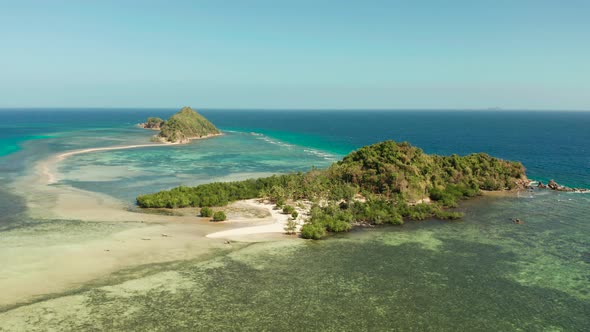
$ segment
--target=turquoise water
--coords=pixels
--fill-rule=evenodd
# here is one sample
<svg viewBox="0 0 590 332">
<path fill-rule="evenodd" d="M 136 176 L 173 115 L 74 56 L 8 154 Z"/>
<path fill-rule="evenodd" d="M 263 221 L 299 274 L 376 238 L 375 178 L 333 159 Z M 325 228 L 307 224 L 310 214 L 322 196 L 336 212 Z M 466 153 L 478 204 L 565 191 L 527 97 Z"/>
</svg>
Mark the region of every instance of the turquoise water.
<svg viewBox="0 0 590 332">
<path fill-rule="evenodd" d="M 156 191 L 180 185 L 195 185 L 203 183 L 265 176 L 280 173 L 309 170 L 311 166 L 326 167 L 336 160 L 337 156 L 305 147 L 280 142 L 263 135 L 259 135 L 246 132 L 228 132 L 222 137 L 194 142 L 187 146 L 171 146 L 115 151 L 109 151 L 77 155 L 64 162 L 60 168 L 61 173 L 68 174 L 68 179 L 62 182 L 84 189 L 90 189 L 108 194 L 133 203 L 136 196 L 143 193 Z"/>
<path fill-rule="evenodd" d="M 204 110 L 200 111 L 223 129 L 258 133 L 281 142 L 311 148 L 341 156 L 359 147 L 387 139 L 402 141 L 406 140 L 430 153 L 447 154 L 465 154 L 475 152 L 485 152 L 501 158 L 520 160 L 527 168 L 530 177 L 545 180 L 553 178 L 568 185 L 590 187 L 590 112 L 556 112 L 428 111 L 413 112 L 407 111 L 304 111 Z M 15 139 L 20 142 L 27 137 L 57 133 L 66 136 L 79 134 L 88 133 L 90 138 L 115 136 L 141 140 L 150 133 L 140 133 L 131 126 L 151 115 L 167 117 L 176 111 L 172 109 L 115 109 L 99 110 L 93 109 L 77 110 L 13 110 L 5 109 L 0 111 L 5 120 L 0 135 L 0 149 L 14 149 Z M 56 151 L 67 147 L 59 146 Z M 102 135 L 106 130 L 109 135 Z"/>
<path fill-rule="evenodd" d="M 589 329 L 590 295 L 590 194 L 535 192 L 513 197 L 484 197 L 461 204 L 466 217 L 460 222 L 428 221 L 408 223 L 401 227 L 381 227 L 359 230 L 314 243 L 295 239 L 267 243 L 237 244 L 233 250 L 213 252 L 212 256 L 197 260 L 143 266 L 114 274 L 62 294 L 53 294 L 24 306 L 0 309 L 0 329 L 11 330 L 25 321 L 28 331 L 55 329 L 68 330 L 225 330 L 314 330 L 553 331 L 583 331 Z M 72 156 L 60 164 L 60 184 L 108 194 L 132 206 L 135 195 L 183 184 L 187 185 L 325 167 L 354 148 L 385 139 L 407 140 L 431 153 L 460 154 L 483 151 L 499 157 L 523 161 L 531 178 L 545 180 L 552 178 L 567 185 L 590 187 L 590 113 L 406 112 L 290 112 L 207 110 L 201 112 L 227 132 L 224 137 L 194 142 L 188 145 L 101 152 Z M 152 133 L 132 126 L 149 115 L 167 116 L 175 110 L 102 110 L 64 111 L 47 110 L 3 111 L 2 149 L 17 145 L 19 149 L 0 157 L 0 235 L 13 236 L 19 232 L 35 233 L 40 222 L 28 218 L 22 198 L 14 194 L 11 180 L 28 173 L 34 162 L 58 152 L 81 148 L 146 143 Z M 515 226 L 509 219 L 517 217 L 526 222 Z M 50 224 L 67 224 L 71 221 L 54 221 Z M 49 237 L 47 229 L 38 236 Z"/>
</svg>

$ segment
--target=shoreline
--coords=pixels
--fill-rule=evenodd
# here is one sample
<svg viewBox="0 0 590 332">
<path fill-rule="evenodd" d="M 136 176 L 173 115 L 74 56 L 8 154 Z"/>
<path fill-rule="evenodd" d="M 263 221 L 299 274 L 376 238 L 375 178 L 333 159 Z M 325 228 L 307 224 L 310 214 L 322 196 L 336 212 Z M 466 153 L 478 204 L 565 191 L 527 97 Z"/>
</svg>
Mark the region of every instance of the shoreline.
<svg viewBox="0 0 590 332">
<path fill-rule="evenodd" d="M 265 209 L 269 211 L 272 222 L 261 225 L 255 225 L 230 229 L 222 231 L 207 234 L 206 238 L 217 238 L 240 241 L 249 241 L 251 237 L 263 234 L 281 234 L 286 235 L 285 228 L 289 219 L 290 215 L 282 213 L 282 211 L 274 209 L 274 205 L 266 202 L 260 202 L 259 199 L 251 199 L 233 202 L 228 207 L 239 205 L 241 205 L 257 209 Z M 294 219 L 298 222 L 297 233 L 304 222 L 302 216 L 304 216 L 307 209 L 303 209 L 295 208 L 299 214 L 298 218 Z M 229 220 L 222 223 L 230 224 L 236 223 L 236 221 Z M 247 217 L 245 221 L 251 224 Z"/>
<path fill-rule="evenodd" d="M 3 264 L 10 267 L 9 273 L 0 277 L 0 288 L 6 290 L 0 302 L 0 308 L 30 301 L 52 294 L 75 288 L 121 270 L 147 264 L 160 263 L 200 258 L 218 250 L 224 250 L 233 248 L 227 241 L 254 242 L 285 239 L 283 228 L 287 217 L 272 209 L 272 205 L 262 203 L 237 201 L 223 208 L 228 211 L 228 221 L 216 223 L 197 216 L 198 209 L 187 209 L 174 216 L 153 214 L 137 211 L 130 211 L 128 203 L 104 194 L 80 189 L 65 185 L 51 185 L 59 180 L 59 173 L 55 169 L 58 163 L 73 155 L 103 151 L 179 144 L 152 143 L 66 151 L 37 162 L 27 174 L 16 179 L 12 186 L 15 193 L 25 199 L 27 217 L 38 221 L 29 228 L 32 232 L 21 233 L 18 229 L 6 234 L 7 238 L 0 245 L 0 257 Z M 38 226 L 42 230 L 50 224 L 55 233 L 49 237 L 35 231 Z M 94 226 L 83 225 L 81 230 L 69 226 L 79 224 L 75 221 L 98 223 Z"/>
<path fill-rule="evenodd" d="M 187 144 L 194 140 L 201 140 L 225 135 L 221 131 L 220 133 L 214 134 L 209 134 L 202 136 L 185 138 L 184 140 L 180 140 L 175 142 L 171 142 L 167 141 L 165 137 L 160 137 L 156 135 L 152 136 L 152 138 L 154 138 L 160 142 L 164 143 L 165 144 Z M 143 129 L 147 129 L 149 128 L 145 128 Z"/>
</svg>

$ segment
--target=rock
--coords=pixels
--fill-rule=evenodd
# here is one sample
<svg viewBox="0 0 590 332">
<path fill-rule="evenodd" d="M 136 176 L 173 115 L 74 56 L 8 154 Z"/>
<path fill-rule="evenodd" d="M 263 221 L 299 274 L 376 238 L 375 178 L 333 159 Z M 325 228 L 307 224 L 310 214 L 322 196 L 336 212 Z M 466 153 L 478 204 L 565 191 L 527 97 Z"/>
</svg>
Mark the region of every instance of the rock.
<svg viewBox="0 0 590 332">
<path fill-rule="evenodd" d="M 148 118 L 147 122 L 138 124 L 138 126 L 145 129 L 160 130 L 163 125 L 164 125 L 165 121 L 159 118 L 155 117 L 152 117 Z"/>
<path fill-rule="evenodd" d="M 554 180 L 550 180 L 548 184 L 546 185 L 539 181 L 539 182 L 537 187 L 542 189 L 546 189 L 546 188 L 557 191 L 566 192 L 581 192 L 579 193 L 589 192 L 589 190 L 588 189 L 578 188 L 572 188 L 565 186 L 560 185 L 556 182 Z"/>
<path fill-rule="evenodd" d="M 141 240 L 151 240 L 151 238 L 141 238 Z"/>
<path fill-rule="evenodd" d="M 161 236 L 164 237 L 170 237 L 168 234 L 164 233 L 162 233 Z"/>
<path fill-rule="evenodd" d="M 512 221 L 513 223 L 518 224 L 524 224 L 524 221 L 523 221 L 518 218 L 513 218 Z"/>
<path fill-rule="evenodd" d="M 547 186 L 548 187 L 553 190 L 558 190 L 560 186 L 552 179 L 553 180 L 550 180 Z"/>
</svg>

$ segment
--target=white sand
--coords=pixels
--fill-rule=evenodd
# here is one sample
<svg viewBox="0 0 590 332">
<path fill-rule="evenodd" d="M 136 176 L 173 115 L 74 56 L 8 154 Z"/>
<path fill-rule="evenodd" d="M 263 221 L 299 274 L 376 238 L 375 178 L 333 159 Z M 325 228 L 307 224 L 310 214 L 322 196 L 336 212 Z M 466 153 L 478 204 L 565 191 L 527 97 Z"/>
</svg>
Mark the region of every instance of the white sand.
<svg viewBox="0 0 590 332">
<path fill-rule="evenodd" d="M 48 185 L 58 182 L 57 163 L 72 155 L 102 151 L 158 146 L 163 144 L 145 144 L 76 150 L 56 155 L 40 162 L 35 166 L 32 174 L 16 179 L 13 190 L 26 199 L 29 217 L 42 220 L 81 220 L 101 223 L 102 232 L 97 232 L 91 227 L 81 235 L 77 233 L 71 234 L 66 227 L 61 235 L 59 231 L 52 233 L 6 233 L 13 239 L 0 242 L 0 287 L 3 291 L 0 297 L 0 307 L 26 301 L 45 294 L 64 291 L 125 268 L 152 263 L 173 261 L 201 257 L 215 248 L 227 247 L 224 239 L 247 241 L 252 240 L 275 239 L 283 233 L 288 216 L 272 209 L 273 205 L 260 203 L 254 200 L 237 202 L 223 209 L 230 211 L 235 208 L 270 211 L 262 218 L 251 213 L 229 213 L 230 218 L 227 222 L 213 223 L 204 218 L 196 217 L 197 209 L 185 209 L 185 216 L 166 216 L 129 211 L 129 205 L 107 195 L 83 190 L 64 185 Z M 126 222 L 126 227 L 114 227 L 110 231 L 108 223 Z"/>
<path fill-rule="evenodd" d="M 273 204 L 259 202 L 257 199 L 252 199 L 238 202 L 233 204 L 240 204 L 259 209 L 265 209 L 270 212 L 271 216 L 266 224 L 253 226 L 236 228 L 213 233 L 207 235 L 208 238 L 221 238 L 235 240 L 247 240 L 249 236 L 263 234 L 275 233 L 284 234 L 287 223 L 290 216 L 281 212 L 280 210 L 275 210 Z M 299 224 L 298 229 L 301 227 L 302 222 L 301 217 L 305 211 L 298 209 L 299 216 L 297 220 Z M 232 223 L 231 219 L 224 223 Z"/>
</svg>

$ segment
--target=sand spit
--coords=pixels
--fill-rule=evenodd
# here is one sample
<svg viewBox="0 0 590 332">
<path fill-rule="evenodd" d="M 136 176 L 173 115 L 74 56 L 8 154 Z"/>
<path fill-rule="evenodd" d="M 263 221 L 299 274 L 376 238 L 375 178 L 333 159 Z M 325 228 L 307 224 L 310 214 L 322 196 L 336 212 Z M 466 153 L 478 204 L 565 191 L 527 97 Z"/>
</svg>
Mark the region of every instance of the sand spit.
<svg viewBox="0 0 590 332">
<path fill-rule="evenodd" d="M 41 162 L 37 166 L 39 175 L 40 175 L 46 184 L 56 183 L 57 179 L 55 175 L 55 170 L 56 164 L 71 156 L 88 153 L 94 152 L 116 150 L 120 150 L 140 148 L 149 147 L 154 147 L 170 145 L 177 145 L 182 143 L 166 143 L 161 143 L 145 144 L 133 145 L 119 146 L 95 148 L 91 148 L 71 151 L 59 154 L 51 157 Z"/>
<path fill-rule="evenodd" d="M 215 250 L 232 248 L 227 240 L 253 241 L 272 240 L 282 236 L 288 216 L 272 209 L 273 205 L 260 203 L 254 200 L 236 202 L 224 208 L 228 212 L 229 220 L 221 223 L 210 222 L 208 218 L 197 218 L 198 209 L 180 209 L 178 217 L 133 211 L 131 204 L 120 201 L 107 195 L 83 190 L 60 184 L 57 164 L 69 156 L 99 151 L 158 146 L 163 144 L 146 144 L 78 150 L 72 151 L 53 156 L 38 163 L 30 174 L 15 180 L 13 190 L 27 200 L 27 216 L 39 221 L 29 228 L 5 232 L 0 247 L 0 287 L 3 291 L 0 301 L 0 308 L 11 306 L 38 298 L 48 294 L 62 292 L 123 269 L 148 264 L 199 258 Z M 46 230 L 44 225 L 52 225 L 50 231 Z"/>
<path fill-rule="evenodd" d="M 117 150 L 121 150 L 151 147 L 156 147 L 186 144 L 193 140 L 199 140 L 211 138 L 224 135 L 221 133 L 217 134 L 212 134 L 199 137 L 191 137 L 186 140 L 177 142 L 169 142 L 161 139 L 159 143 L 142 144 L 119 146 L 92 148 L 71 151 L 55 155 L 37 164 L 37 172 L 44 180 L 45 184 L 50 184 L 58 182 L 58 180 L 55 174 L 55 170 L 56 164 L 71 156 L 95 152 Z"/>
</svg>

